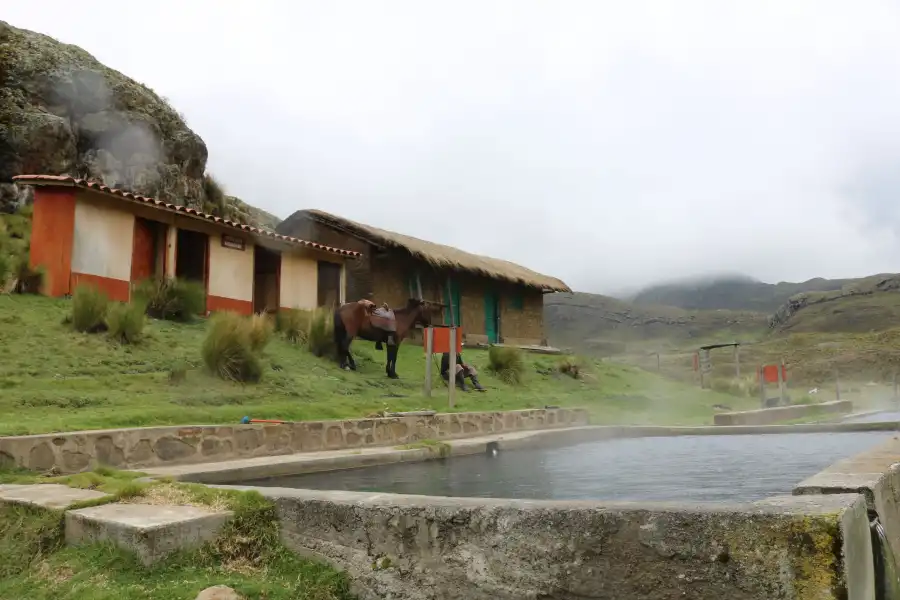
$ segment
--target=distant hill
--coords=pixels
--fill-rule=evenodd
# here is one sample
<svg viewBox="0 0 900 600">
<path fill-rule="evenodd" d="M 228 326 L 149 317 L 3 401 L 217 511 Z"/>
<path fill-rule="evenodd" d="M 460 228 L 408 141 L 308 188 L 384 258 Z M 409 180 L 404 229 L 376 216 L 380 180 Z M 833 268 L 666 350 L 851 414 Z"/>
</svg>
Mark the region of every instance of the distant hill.
<svg viewBox="0 0 900 600">
<path fill-rule="evenodd" d="M 766 283 L 741 275 L 726 275 L 714 277 L 680 281 L 648 287 L 634 295 L 630 300 L 636 304 L 646 306 L 665 305 L 694 310 L 723 309 L 753 311 L 770 313 L 775 311 L 793 296 L 800 293 L 835 291 L 860 280 L 857 279 L 830 279 L 817 278 L 798 283 L 782 282 L 775 284 Z"/>
<path fill-rule="evenodd" d="M 777 332 L 806 333 L 861 333 L 888 329 L 900 326 L 900 274 L 880 274 L 852 281 L 838 290 L 800 293 L 791 297 L 774 312 L 770 322 L 771 328 Z"/>
<path fill-rule="evenodd" d="M 545 327 L 550 344 L 573 348 L 597 354 L 618 354 L 636 346 L 679 344 L 690 341 L 722 340 L 765 333 L 769 318 L 767 314 L 748 311 L 715 310 L 693 311 L 671 306 L 644 306 L 607 296 L 584 293 L 565 294 L 559 293 L 545 296 L 544 307 Z"/>
</svg>

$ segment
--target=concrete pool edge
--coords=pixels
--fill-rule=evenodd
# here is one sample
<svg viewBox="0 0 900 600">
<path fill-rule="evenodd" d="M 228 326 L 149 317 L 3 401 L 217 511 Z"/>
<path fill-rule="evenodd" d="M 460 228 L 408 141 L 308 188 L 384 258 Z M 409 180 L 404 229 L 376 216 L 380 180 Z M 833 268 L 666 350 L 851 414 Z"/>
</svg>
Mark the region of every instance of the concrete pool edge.
<svg viewBox="0 0 900 600">
<path fill-rule="evenodd" d="M 678 427 L 656 426 L 587 426 L 513 432 L 431 443 L 415 442 L 399 447 L 382 447 L 310 452 L 161 467 L 140 470 L 152 477 L 168 477 L 178 480 L 200 483 L 221 484 L 278 477 L 435 459 L 447 456 L 460 456 L 487 452 L 492 444 L 501 450 L 556 447 L 609 439 L 667 437 L 701 435 L 708 436 L 807 433 L 897 431 L 899 423 L 895 422 L 874 422 L 870 423 L 828 423 L 762 426 L 684 426 Z"/>
<path fill-rule="evenodd" d="M 215 486 L 228 489 L 255 490 L 276 503 L 283 541 L 295 552 L 329 562 L 351 575 L 361 599 L 389 597 L 417 600 L 428 598 L 515 599 L 527 597 L 558 598 L 631 598 L 688 596 L 697 600 L 714 600 L 741 589 L 743 598 L 794 597 L 791 592 L 802 589 L 815 598 L 874 599 L 874 565 L 865 500 L 858 494 L 779 496 L 752 503 L 726 504 L 520 500 L 439 497 L 240 486 Z M 813 543 L 796 545 L 797 536 L 806 536 Z"/>
<path fill-rule="evenodd" d="M 836 462 L 825 469 L 805 479 L 796 485 L 793 491 L 795 495 L 812 495 L 858 493 L 865 498 L 870 516 L 876 516 L 884 527 L 894 555 L 900 558 L 900 439 L 895 437 L 858 454 Z"/>
</svg>

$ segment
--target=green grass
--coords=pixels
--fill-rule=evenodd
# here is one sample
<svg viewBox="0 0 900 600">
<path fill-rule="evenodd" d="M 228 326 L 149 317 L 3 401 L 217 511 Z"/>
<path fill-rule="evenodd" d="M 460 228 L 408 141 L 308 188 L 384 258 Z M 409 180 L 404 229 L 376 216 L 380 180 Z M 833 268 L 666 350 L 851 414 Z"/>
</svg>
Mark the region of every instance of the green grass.
<svg viewBox="0 0 900 600">
<path fill-rule="evenodd" d="M 77 600 L 160 599 L 193 599 L 202 589 L 214 585 L 229 585 L 247 598 L 264 598 L 268 600 L 350 600 L 347 578 L 327 566 L 299 558 L 282 545 L 279 539 L 274 505 L 255 492 L 235 492 L 188 484 L 156 483 L 143 488 L 135 495 L 140 496 L 153 488 L 179 494 L 183 501 L 222 507 L 234 511 L 234 516 L 217 540 L 195 551 L 176 554 L 149 568 L 143 566 L 129 553 L 106 544 L 97 544 L 80 547 L 64 547 L 62 531 L 62 513 L 11 505 L 0 505 L 0 600 L 27 598 L 33 600 L 69 599 Z M 122 491 L 133 483 L 134 474 L 102 470 L 86 474 L 101 482 L 97 489 Z M 24 473 L 1 473 L 0 481 L 46 482 L 63 480 Z M 86 482 L 69 479 L 67 483 Z"/>
<path fill-rule="evenodd" d="M 398 361 L 399 382 L 384 376 L 384 353 L 375 351 L 372 343 L 357 340 L 352 347 L 360 371 L 344 372 L 329 358 L 316 358 L 302 347 L 275 336 L 264 351 L 262 381 L 256 385 L 225 381 L 206 372 L 201 360 L 201 348 L 208 323 L 202 320 L 186 324 L 149 319 L 141 342 L 134 345 L 120 345 L 102 335 L 77 333 L 63 323 L 72 303 L 39 296 L 0 296 L 0 414 L 0 435 L 6 435 L 134 426 L 236 423 L 243 417 L 294 420 L 328 419 L 365 416 L 376 412 L 424 409 L 448 410 L 446 389 L 434 366 L 433 397 L 423 397 L 425 362 L 421 346 L 403 345 Z M 649 423 L 698 424 L 711 423 L 714 403 L 735 407 L 755 406 L 755 399 L 708 392 L 631 367 L 589 360 L 583 376 L 577 380 L 557 373 L 559 357 L 524 354 L 525 370 L 521 386 L 509 386 L 487 372 L 487 351 L 465 350 L 464 357 L 478 368 L 488 393 L 457 393 L 455 411 L 518 409 L 551 405 L 589 408 L 596 423 Z"/>
</svg>

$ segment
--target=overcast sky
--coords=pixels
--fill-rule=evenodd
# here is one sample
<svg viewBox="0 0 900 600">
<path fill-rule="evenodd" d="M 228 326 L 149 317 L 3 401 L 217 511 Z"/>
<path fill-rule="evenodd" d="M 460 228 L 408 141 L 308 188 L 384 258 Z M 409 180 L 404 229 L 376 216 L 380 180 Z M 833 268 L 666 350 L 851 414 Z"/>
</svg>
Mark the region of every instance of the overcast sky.
<svg viewBox="0 0 900 600">
<path fill-rule="evenodd" d="M 146 84 L 171 101 L 209 146 L 209 168 L 232 193 L 283 218 L 299 208 L 318 208 L 378 226 L 513 261 L 560 278 L 582 291 L 611 292 L 655 281 L 712 272 L 741 272 L 769 281 L 900 272 L 900 3 L 873 1 L 685 1 L 371 1 L 133 2 L 93 0 L 74 9 L 68 1 L 5 2 L 0 19 L 84 47 L 101 61 Z"/>
</svg>

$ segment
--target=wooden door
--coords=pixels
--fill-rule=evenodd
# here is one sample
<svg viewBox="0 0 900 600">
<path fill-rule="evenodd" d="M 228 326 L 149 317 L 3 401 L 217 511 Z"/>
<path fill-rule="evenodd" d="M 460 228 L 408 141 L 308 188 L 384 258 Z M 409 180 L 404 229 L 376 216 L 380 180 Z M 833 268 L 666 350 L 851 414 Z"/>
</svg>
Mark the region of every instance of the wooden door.
<svg viewBox="0 0 900 600">
<path fill-rule="evenodd" d="M 485 332 L 489 343 L 495 344 L 499 342 L 500 334 L 499 320 L 500 316 L 499 297 L 497 293 L 492 291 L 485 292 Z"/>
<path fill-rule="evenodd" d="M 156 254 L 156 230 L 155 223 L 139 217 L 135 219 L 131 276 L 131 281 L 135 283 L 151 278 L 155 276 Z"/>
</svg>

